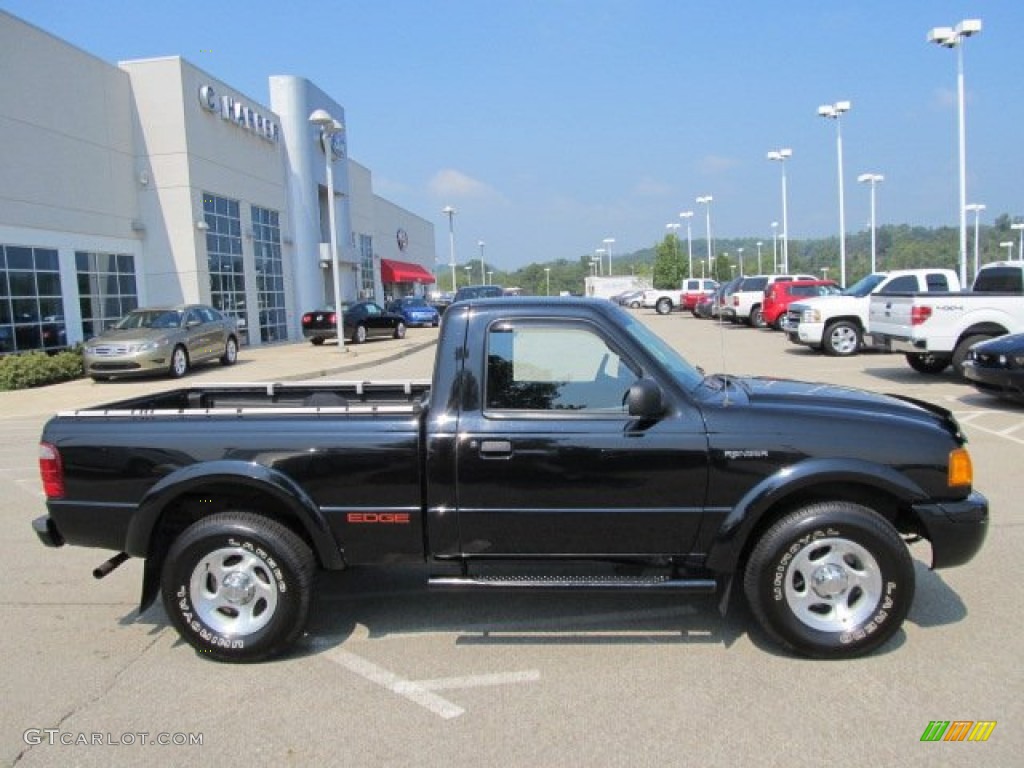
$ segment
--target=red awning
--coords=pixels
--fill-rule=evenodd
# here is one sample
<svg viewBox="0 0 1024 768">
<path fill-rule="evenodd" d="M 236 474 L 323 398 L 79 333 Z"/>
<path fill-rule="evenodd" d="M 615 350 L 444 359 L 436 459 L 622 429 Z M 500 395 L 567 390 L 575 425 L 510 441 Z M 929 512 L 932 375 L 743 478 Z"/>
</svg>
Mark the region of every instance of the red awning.
<svg viewBox="0 0 1024 768">
<path fill-rule="evenodd" d="M 383 283 L 408 283 L 431 284 L 436 282 L 434 276 L 419 265 L 388 259 L 381 259 L 381 278 Z"/>
</svg>

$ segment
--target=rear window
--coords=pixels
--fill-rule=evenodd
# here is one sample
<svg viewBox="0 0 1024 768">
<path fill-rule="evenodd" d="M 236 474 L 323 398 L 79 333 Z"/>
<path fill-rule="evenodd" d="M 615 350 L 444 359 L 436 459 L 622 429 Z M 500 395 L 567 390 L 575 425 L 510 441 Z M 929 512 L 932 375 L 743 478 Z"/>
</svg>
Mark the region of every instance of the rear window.
<svg viewBox="0 0 1024 768">
<path fill-rule="evenodd" d="M 1022 276 L 1024 272 L 1020 268 L 1010 267 L 992 267 L 981 271 L 975 279 L 973 290 L 977 292 L 1008 293 L 1024 293 L 1024 286 L 1022 286 Z"/>
<path fill-rule="evenodd" d="M 752 277 L 743 279 L 736 291 L 763 291 L 768 283 L 768 277 Z"/>
<path fill-rule="evenodd" d="M 932 292 L 941 292 L 950 290 L 949 282 L 947 276 L 942 273 L 927 273 L 926 280 L 927 291 Z"/>
</svg>

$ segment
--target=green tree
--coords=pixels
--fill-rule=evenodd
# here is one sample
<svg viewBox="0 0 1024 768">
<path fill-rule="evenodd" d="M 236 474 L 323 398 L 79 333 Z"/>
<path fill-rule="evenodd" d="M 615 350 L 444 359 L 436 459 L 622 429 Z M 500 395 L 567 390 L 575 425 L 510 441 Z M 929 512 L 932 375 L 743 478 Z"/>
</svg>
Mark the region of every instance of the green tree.
<svg viewBox="0 0 1024 768">
<path fill-rule="evenodd" d="M 673 233 L 669 233 L 656 247 L 655 260 L 653 272 L 653 284 L 656 289 L 668 289 L 679 288 L 687 272 L 687 266 L 683 258 L 678 237 Z"/>
</svg>

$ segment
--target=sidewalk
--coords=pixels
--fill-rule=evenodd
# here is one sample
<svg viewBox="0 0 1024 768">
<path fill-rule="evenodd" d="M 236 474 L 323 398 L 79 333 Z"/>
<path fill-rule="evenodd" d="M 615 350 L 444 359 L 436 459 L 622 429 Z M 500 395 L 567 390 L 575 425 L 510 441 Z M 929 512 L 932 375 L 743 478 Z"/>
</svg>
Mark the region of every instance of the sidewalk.
<svg viewBox="0 0 1024 768">
<path fill-rule="evenodd" d="M 236 365 L 225 367 L 215 362 L 201 365 L 191 370 L 184 378 L 176 380 L 160 376 L 120 379 L 107 382 L 95 382 L 87 378 L 40 388 L 0 392 L 0 420 L 53 414 L 58 411 L 85 407 L 180 387 L 199 386 L 204 382 L 258 382 L 291 381 L 324 378 L 347 380 L 373 377 L 373 369 L 436 345 L 438 328 L 414 328 L 408 330 L 406 338 L 373 340 L 360 345 L 347 344 L 343 352 L 331 341 L 317 347 L 305 340 L 257 347 L 241 347 Z"/>
</svg>

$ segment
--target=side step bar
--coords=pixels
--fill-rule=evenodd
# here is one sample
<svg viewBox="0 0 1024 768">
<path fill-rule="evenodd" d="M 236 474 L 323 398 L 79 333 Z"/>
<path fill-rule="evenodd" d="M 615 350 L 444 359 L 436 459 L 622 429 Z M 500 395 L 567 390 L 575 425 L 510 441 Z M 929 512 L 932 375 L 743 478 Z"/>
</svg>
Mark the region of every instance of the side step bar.
<svg viewBox="0 0 1024 768">
<path fill-rule="evenodd" d="M 534 590 L 659 591 L 714 594 L 718 583 L 712 579 L 682 579 L 665 576 L 648 577 L 598 576 L 593 577 L 581 576 L 480 575 L 476 576 L 431 576 L 428 580 L 428 586 L 435 589 L 454 590 L 488 589 L 503 590 L 529 589 Z"/>
</svg>

